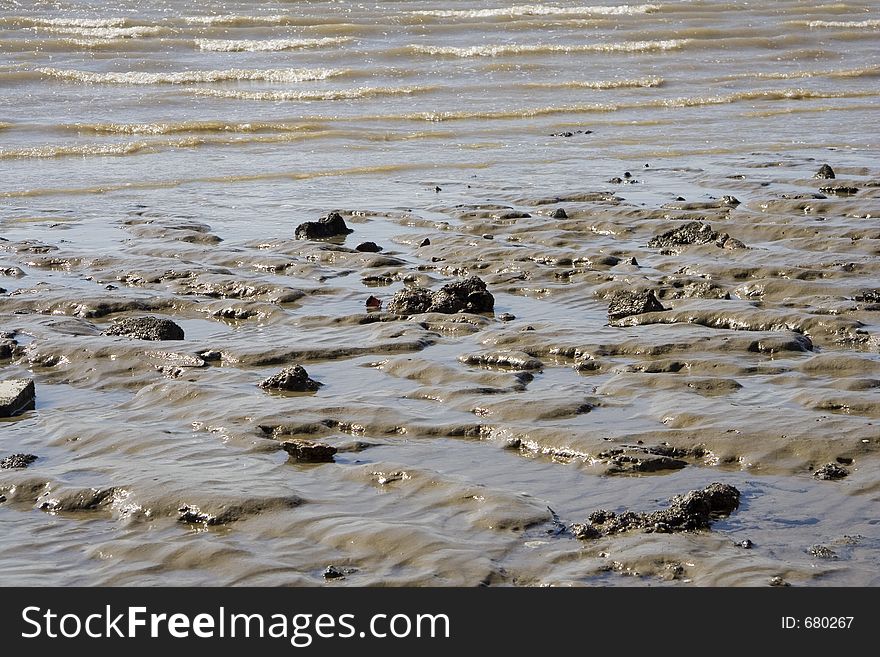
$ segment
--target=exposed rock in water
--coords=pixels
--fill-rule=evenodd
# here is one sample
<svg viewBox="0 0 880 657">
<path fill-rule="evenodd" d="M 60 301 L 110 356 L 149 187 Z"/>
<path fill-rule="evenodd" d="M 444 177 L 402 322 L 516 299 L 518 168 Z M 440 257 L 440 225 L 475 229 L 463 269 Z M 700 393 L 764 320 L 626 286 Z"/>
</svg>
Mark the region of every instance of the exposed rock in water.
<svg viewBox="0 0 880 657">
<path fill-rule="evenodd" d="M 485 282 L 474 276 L 463 281 L 459 281 L 445 285 L 439 290 L 432 293 L 428 288 L 412 287 L 399 291 L 388 303 L 388 311 L 395 314 L 408 315 L 429 312 L 452 314 L 461 312 L 476 313 L 492 312 L 494 308 L 494 297 L 487 289 Z"/>
<path fill-rule="evenodd" d="M 713 230 L 711 226 L 701 221 L 692 221 L 654 237 L 648 243 L 648 248 L 670 249 L 681 246 L 706 244 L 714 242 L 718 247 L 728 249 L 739 249 L 746 248 L 745 244 L 726 233 L 719 233 Z"/>
<path fill-rule="evenodd" d="M 375 253 L 383 251 L 382 247 L 378 245 L 374 242 L 369 241 L 358 244 L 355 248 L 358 252 L 363 252 Z"/>
<path fill-rule="evenodd" d="M 816 470 L 812 475 L 822 480 L 838 480 L 844 478 L 849 475 L 849 471 L 841 466 L 834 463 L 829 463 Z"/>
<path fill-rule="evenodd" d="M 10 417 L 35 407 L 35 389 L 33 380 L 29 379 L 9 379 L 11 380 L 0 381 L 0 417 Z"/>
<path fill-rule="evenodd" d="M 738 207 L 741 203 L 736 197 L 728 195 L 724 195 L 721 200 L 721 205 L 731 207 Z"/>
<path fill-rule="evenodd" d="M 640 530 L 647 533 L 669 533 L 709 528 L 712 521 L 730 514 L 738 508 L 741 494 L 735 487 L 720 483 L 712 483 L 704 489 L 691 491 L 672 498 L 668 509 L 644 513 L 628 511 L 619 514 L 603 510 L 594 512 L 586 523 L 572 525 L 572 531 L 576 537 L 583 539 L 597 538 L 633 530 Z"/>
<path fill-rule="evenodd" d="M 101 334 L 108 336 L 123 336 L 143 340 L 157 341 L 170 340 L 184 340 L 184 330 L 171 320 L 149 316 L 144 317 L 128 318 L 117 320 Z"/>
<path fill-rule="evenodd" d="M 814 178 L 821 179 L 835 179 L 835 174 L 832 168 L 826 163 L 822 165 L 822 166 L 814 176 Z"/>
<path fill-rule="evenodd" d="M 306 239 L 310 240 L 325 239 L 348 234 L 354 231 L 348 228 L 342 216 L 337 212 L 331 212 L 327 216 L 315 221 L 305 222 L 297 226 L 295 233 L 296 239 Z"/>
<path fill-rule="evenodd" d="M 498 316 L 499 320 L 506 322 L 515 320 L 516 316 L 511 313 L 507 312 L 505 312 Z"/>
<path fill-rule="evenodd" d="M 356 573 L 356 569 L 348 568 L 341 568 L 331 564 L 327 566 L 323 573 L 323 577 L 326 579 L 343 579 L 348 574 Z"/>
<path fill-rule="evenodd" d="M 411 315 L 426 312 L 431 305 L 432 301 L 432 294 L 429 289 L 420 287 L 407 287 L 395 294 L 393 298 L 389 301 L 387 308 L 389 312 L 401 315 Z"/>
<path fill-rule="evenodd" d="M 459 357 L 460 362 L 470 365 L 506 368 L 521 370 L 534 370 L 541 369 L 545 366 L 539 359 L 529 356 L 529 354 L 520 351 L 510 350 L 503 350 L 499 351 L 469 354 L 465 354 Z"/>
<path fill-rule="evenodd" d="M 298 461 L 315 463 L 328 462 L 333 462 L 334 456 L 337 452 L 337 448 L 326 444 L 298 439 L 281 442 L 281 446 L 284 450 Z"/>
<path fill-rule="evenodd" d="M 649 290 L 632 291 L 628 290 L 614 293 L 609 303 L 608 314 L 609 320 L 614 321 L 628 316 L 641 314 L 649 312 L 658 312 L 667 310 L 656 297 L 653 291 Z"/>
<path fill-rule="evenodd" d="M 716 241 L 720 235 L 712 229 L 710 225 L 700 221 L 692 221 L 654 237 L 648 243 L 648 248 L 668 248 L 678 246 L 698 244 L 704 244 Z"/>
<path fill-rule="evenodd" d="M 809 547 L 806 552 L 812 556 L 822 559 L 827 559 L 831 560 L 839 558 L 836 552 L 827 546 L 817 544 Z"/>
<path fill-rule="evenodd" d="M 323 384 L 313 380 L 309 376 L 306 370 L 302 366 L 296 365 L 284 369 L 280 372 L 271 376 L 259 383 L 260 388 L 272 390 L 280 390 L 296 392 L 308 392 L 318 390 Z"/>
<path fill-rule="evenodd" d="M 0 469 L 14 469 L 25 468 L 38 459 L 36 455 L 20 453 L 11 455 L 0 460 Z"/>
<path fill-rule="evenodd" d="M 568 219 L 568 214 L 564 208 L 556 208 L 550 216 L 551 218 L 560 219 Z"/>
<path fill-rule="evenodd" d="M 820 187 L 820 191 L 829 194 L 840 196 L 851 196 L 857 194 L 859 190 L 857 187 L 849 186 L 839 185 L 837 186 L 830 186 Z"/>
</svg>

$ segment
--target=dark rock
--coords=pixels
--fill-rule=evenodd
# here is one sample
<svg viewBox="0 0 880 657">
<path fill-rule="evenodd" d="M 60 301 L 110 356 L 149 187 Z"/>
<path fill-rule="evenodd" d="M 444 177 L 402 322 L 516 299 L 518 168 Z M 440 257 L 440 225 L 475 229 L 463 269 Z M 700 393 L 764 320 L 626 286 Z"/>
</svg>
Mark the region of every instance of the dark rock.
<svg viewBox="0 0 880 657">
<path fill-rule="evenodd" d="M 746 539 L 735 543 L 736 546 L 741 548 L 744 549 L 750 549 L 754 546 L 753 542 L 749 539 Z"/>
<path fill-rule="evenodd" d="M 322 576 L 326 579 L 337 579 L 344 578 L 346 574 L 345 570 L 339 568 L 333 565 L 328 565 L 324 571 Z"/>
<path fill-rule="evenodd" d="M 128 318 L 117 320 L 101 334 L 108 336 L 124 336 L 136 339 L 153 341 L 184 340 L 184 332 L 182 328 L 172 321 L 167 319 L 147 316 L 146 317 Z"/>
<path fill-rule="evenodd" d="M 831 167 L 827 163 L 822 165 L 822 166 L 814 176 L 814 178 L 821 179 L 835 179 L 835 173 Z"/>
<path fill-rule="evenodd" d="M 380 309 L 382 305 L 382 301 L 376 297 L 371 295 L 366 301 L 366 307 L 368 311 L 376 311 Z"/>
<path fill-rule="evenodd" d="M 822 559 L 837 559 L 838 555 L 830 548 L 826 546 L 817 544 L 809 547 L 806 552 L 812 556 Z"/>
<path fill-rule="evenodd" d="M 439 291 L 432 293 L 428 288 L 412 287 L 399 291 L 388 303 L 388 311 L 395 314 L 408 315 L 429 312 L 452 314 L 461 312 L 478 313 L 492 312 L 494 308 L 494 296 L 488 292 L 485 282 L 476 276 L 463 281 L 459 281 L 445 285 Z"/>
<path fill-rule="evenodd" d="M 431 306 L 432 300 L 432 294 L 429 289 L 420 287 L 407 287 L 395 294 L 388 303 L 387 308 L 388 312 L 400 315 L 409 315 L 423 313 Z"/>
<path fill-rule="evenodd" d="M 560 219 L 568 219 L 568 214 L 564 208 L 556 208 L 550 216 L 551 218 Z"/>
<path fill-rule="evenodd" d="M 178 521 L 187 524 L 197 524 L 214 525 L 219 524 L 216 516 L 203 512 L 196 506 L 184 505 L 178 509 Z"/>
<path fill-rule="evenodd" d="M 0 460 L 0 469 L 12 469 L 25 468 L 38 459 L 36 455 L 20 453 L 11 455 Z"/>
<path fill-rule="evenodd" d="M 724 195 L 721 200 L 721 206 L 736 207 L 742 203 L 735 197 L 728 195 Z"/>
<path fill-rule="evenodd" d="M 648 243 L 648 248 L 669 248 L 679 246 L 698 244 L 705 244 L 711 242 L 715 242 L 719 237 L 718 233 L 712 230 L 711 226 L 699 221 L 692 221 L 654 237 Z"/>
<path fill-rule="evenodd" d="M 506 312 L 498 316 L 499 320 L 507 322 L 516 319 L 515 315 L 512 314 L 512 313 Z"/>
<path fill-rule="evenodd" d="M 432 303 L 428 311 L 451 314 L 461 312 L 479 313 L 492 312 L 494 308 L 494 296 L 488 292 L 486 284 L 479 278 L 474 276 L 465 280 L 444 285 L 439 291 L 434 293 L 432 297 Z"/>
<path fill-rule="evenodd" d="M 612 184 L 622 184 L 623 180 L 619 177 L 615 177 L 611 179 L 608 182 Z"/>
<path fill-rule="evenodd" d="M 383 251 L 382 247 L 378 245 L 374 242 L 365 242 L 358 244 L 355 248 L 358 252 L 363 252 L 375 253 Z"/>
<path fill-rule="evenodd" d="M 334 456 L 337 452 L 337 448 L 326 444 L 298 439 L 281 442 L 281 448 L 298 461 L 316 463 L 329 462 L 333 462 Z"/>
<path fill-rule="evenodd" d="M 673 498 L 667 509 L 645 513 L 626 511 L 618 514 L 604 510 L 597 511 L 590 515 L 587 525 L 591 530 L 585 529 L 583 525 L 575 525 L 571 528 L 575 534 L 579 533 L 588 538 L 611 535 L 633 530 L 640 530 L 650 533 L 668 533 L 709 528 L 712 521 L 730 514 L 738 508 L 740 499 L 740 492 L 731 485 L 714 483 L 701 490 L 693 490 Z"/>
<path fill-rule="evenodd" d="M 289 391 L 296 392 L 304 392 L 315 391 L 322 386 L 322 384 L 309 378 L 308 374 L 302 366 L 296 365 L 284 369 L 280 372 L 271 376 L 259 383 L 259 387 L 264 389 Z"/>
<path fill-rule="evenodd" d="M 628 265 L 629 264 L 635 266 L 640 266 L 636 258 L 634 257 L 632 257 L 629 261 Z"/>
<path fill-rule="evenodd" d="M 632 175 L 629 171 L 625 172 L 623 176 L 625 179 L 629 179 L 632 178 Z"/>
<path fill-rule="evenodd" d="M 353 230 L 348 228 L 342 216 L 337 212 L 331 212 L 327 216 L 315 221 L 305 222 L 296 227 L 295 233 L 296 239 L 320 240 L 345 235 L 353 232 Z"/>
<path fill-rule="evenodd" d="M 859 190 L 857 187 L 840 185 L 838 186 L 830 186 L 820 187 L 820 191 L 829 194 L 840 196 L 851 196 L 857 194 Z"/>
<path fill-rule="evenodd" d="M 869 289 L 863 290 L 857 293 L 854 298 L 856 301 L 870 303 L 880 303 L 880 288 L 876 288 L 874 289 Z"/>
<path fill-rule="evenodd" d="M 609 303 L 608 314 L 609 320 L 617 320 L 628 316 L 651 312 L 658 312 L 667 310 L 656 297 L 653 291 L 649 290 L 627 290 L 614 293 Z"/>
<path fill-rule="evenodd" d="M 790 583 L 786 582 L 781 576 L 774 576 L 769 580 L 769 585 L 775 587 L 789 587 Z"/>
<path fill-rule="evenodd" d="M 438 192 L 442 191 L 442 188 L 438 186 L 435 186 L 435 190 L 434 188 L 435 193 L 440 193 Z"/>
<path fill-rule="evenodd" d="M 17 342 L 12 339 L 0 339 L 0 358 L 7 358 L 11 357 L 14 353 Z"/>
<path fill-rule="evenodd" d="M 425 238 L 419 245 L 419 247 L 423 247 L 428 246 L 431 244 L 430 240 L 427 238 Z"/>
<path fill-rule="evenodd" d="M 830 463 L 823 466 L 814 472 L 813 475 L 814 476 L 821 480 L 838 480 L 844 478 L 849 475 L 849 471 L 841 466 L 834 463 Z"/>
</svg>

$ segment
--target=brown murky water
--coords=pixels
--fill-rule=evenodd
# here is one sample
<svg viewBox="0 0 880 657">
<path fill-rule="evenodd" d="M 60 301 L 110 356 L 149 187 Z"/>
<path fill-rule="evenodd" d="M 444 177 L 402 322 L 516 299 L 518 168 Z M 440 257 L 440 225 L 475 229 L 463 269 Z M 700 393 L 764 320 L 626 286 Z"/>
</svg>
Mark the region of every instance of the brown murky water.
<svg viewBox="0 0 880 657">
<path fill-rule="evenodd" d="M 880 170 L 877 165 L 880 4 L 780 2 L 547 3 L 329 2 L 34 1 L 0 0 L 0 325 L 9 354 L 0 360 L 0 378 L 34 378 L 37 409 L 0 422 L 0 457 L 28 452 L 40 457 L 27 468 L 0 469 L 0 584 L 320 585 L 328 563 L 354 570 L 332 585 L 765 585 L 776 575 L 795 585 L 878 585 L 880 468 L 880 338 Z M 715 481 L 733 484 L 742 492 L 741 508 L 706 531 L 671 534 L 634 532 L 582 542 L 561 529 L 599 509 L 648 511 L 680 493 Z M 439 286 L 472 275 L 481 276 L 496 299 L 494 313 L 400 317 L 366 311 L 371 294 L 385 303 L 406 285 Z M 174 319 L 187 333 L 183 342 L 147 342 L 100 335 L 116 319 L 146 315 Z M 610 297 L 626 289 L 653 289 L 666 309 L 608 322 Z M 353 233 L 334 241 L 294 240 L 296 225 L 339 208 Z M 293 363 L 325 385 L 309 394 L 269 394 L 256 384 Z M 280 445 L 291 438 L 337 446 L 334 463 L 294 463 Z M 695 220 L 710 226 L 705 243 L 676 245 L 651 239 Z M 833 482 L 812 475 L 829 462 L 850 473 Z M 214 523 L 180 521 L 185 505 L 217 519 Z M 366 240 L 383 246 L 380 254 L 355 251 Z M 510 364 L 479 365 L 500 351 Z M 813 178 L 826 162 L 837 177 Z"/>
</svg>

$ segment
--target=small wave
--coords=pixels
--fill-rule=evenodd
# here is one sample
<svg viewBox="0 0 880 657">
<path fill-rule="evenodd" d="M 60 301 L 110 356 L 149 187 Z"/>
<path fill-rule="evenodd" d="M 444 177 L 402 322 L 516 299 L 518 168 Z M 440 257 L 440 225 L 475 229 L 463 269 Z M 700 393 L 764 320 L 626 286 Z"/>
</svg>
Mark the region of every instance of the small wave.
<svg viewBox="0 0 880 657">
<path fill-rule="evenodd" d="M 46 76 L 68 81 L 88 83 L 124 84 L 137 85 L 170 84 L 189 84 L 201 82 L 240 81 L 255 81 L 291 83 L 321 80 L 343 74 L 341 69 L 268 69 L 264 70 L 238 69 L 160 73 L 140 72 L 136 71 L 100 73 L 87 71 L 49 68 L 41 68 L 36 71 Z"/>
<path fill-rule="evenodd" d="M 284 15 L 276 15 L 258 16 L 226 14 L 224 15 L 188 16 L 183 18 L 183 22 L 194 25 L 202 25 L 241 26 L 264 25 L 276 25 L 287 24 L 291 22 L 291 17 Z"/>
<path fill-rule="evenodd" d="M 807 25 L 811 28 L 848 28 L 865 29 L 880 28 L 880 20 L 875 19 L 860 21 L 829 21 L 817 20 L 808 22 Z"/>
<path fill-rule="evenodd" d="M 196 95 L 232 99 L 271 101 L 307 101 L 330 100 L 343 100 L 392 95 L 408 95 L 436 90 L 437 86 L 406 86 L 404 87 L 362 87 L 350 89 L 346 89 L 319 91 L 287 91 L 247 92 L 243 91 L 193 88 L 186 90 Z"/>
<path fill-rule="evenodd" d="M 155 36 L 168 32 L 168 28 L 157 26 L 110 27 L 81 27 L 70 25 L 62 26 L 38 26 L 33 29 L 43 32 L 59 34 L 69 34 L 73 36 L 100 39 L 125 39 Z"/>
<path fill-rule="evenodd" d="M 279 51 L 309 48 L 317 48 L 332 45 L 337 45 L 351 41 L 352 37 L 326 37 L 314 39 L 283 39 L 261 40 L 231 40 L 197 39 L 195 43 L 201 50 L 221 52 L 246 52 Z"/>
<path fill-rule="evenodd" d="M 98 134 L 159 135 L 186 133 L 248 133 L 271 132 L 314 132 L 320 130 L 322 126 L 314 124 L 279 122 L 263 122 L 231 123 L 219 121 L 195 121 L 189 122 L 154 123 L 108 123 L 86 124 L 80 123 L 61 126 L 65 129 L 77 132 L 88 132 Z"/>
<path fill-rule="evenodd" d="M 621 42 L 576 45 L 552 44 L 534 44 L 522 45 L 518 44 L 464 47 L 442 46 L 425 46 L 416 44 L 408 46 L 408 50 L 413 53 L 421 54 L 459 57 L 463 58 L 478 57 L 492 57 L 515 54 L 567 53 L 590 52 L 639 52 L 662 51 L 678 49 L 690 43 L 691 39 L 671 39 L 665 40 Z"/>
<path fill-rule="evenodd" d="M 129 142 L 117 144 L 89 144 L 73 145 L 43 146 L 15 149 L 0 149 L 0 159 L 45 158 L 53 158 L 69 156 L 100 156 L 123 155 L 136 153 L 152 146 L 147 142 Z"/>
<path fill-rule="evenodd" d="M 729 76 L 728 79 L 758 78 L 761 79 L 799 79 L 817 77 L 847 78 L 858 77 L 874 77 L 880 75 L 880 66 L 871 66 L 873 67 L 841 70 L 790 71 L 745 73 Z"/>
<path fill-rule="evenodd" d="M 665 81 L 659 77 L 648 77 L 650 78 L 610 80 L 602 81 L 577 81 L 555 82 L 545 82 L 526 83 L 521 86 L 527 88 L 558 89 L 591 89 L 602 90 L 622 88 L 648 88 L 661 86 Z"/>
<path fill-rule="evenodd" d="M 444 18 L 455 18 L 459 17 L 468 18 L 529 16 L 562 15 L 633 15 L 650 13 L 659 10 L 661 6 L 654 4 L 642 4 L 640 5 L 591 6 L 565 7 L 547 5 L 520 5 L 509 7 L 487 9 L 457 10 L 424 10 L 409 12 L 414 15 L 439 17 Z"/>
</svg>

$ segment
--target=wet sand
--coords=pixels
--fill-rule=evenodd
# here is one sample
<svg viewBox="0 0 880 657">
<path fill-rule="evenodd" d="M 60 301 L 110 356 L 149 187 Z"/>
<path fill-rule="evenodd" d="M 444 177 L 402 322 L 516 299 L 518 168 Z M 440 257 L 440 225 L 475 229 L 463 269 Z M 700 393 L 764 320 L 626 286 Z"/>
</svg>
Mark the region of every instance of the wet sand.
<svg viewBox="0 0 880 657">
<path fill-rule="evenodd" d="M 752 8 L 746 19 L 782 21 L 782 37 L 764 25 L 746 37 L 739 14 L 722 2 L 536 11 L 471 7 L 459 15 L 423 2 L 380 18 L 355 8 L 346 19 L 266 2 L 259 17 L 242 17 L 238 3 L 204 17 L 140 14 L 123 2 L 118 23 L 89 13 L 3 14 L 1 78 L 13 88 L 0 120 L 0 379 L 34 379 L 37 408 L 0 421 L 0 461 L 0 535 L 0 583 L 7 585 L 701 585 L 877 585 L 880 548 L 876 509 L 880 490 L 880 263 L 880 175 L 871 131 L 876 71 L 874 14 L 854 6 Z M 716 482 L 737 488 L 739 505 L 679 532 L 667 513 L 624 532 L 593 513 L 660 512 L 678 495 Z M 317 240 L 296 228 L 336 211 L 350 232 Z M 492 296 L 445 297 L 443 287 L 478 276 Z M 330 564 L 346 576 L 325 580 Z M 835 177 L 815 177 L 826 163 Z"/>
</svg>

